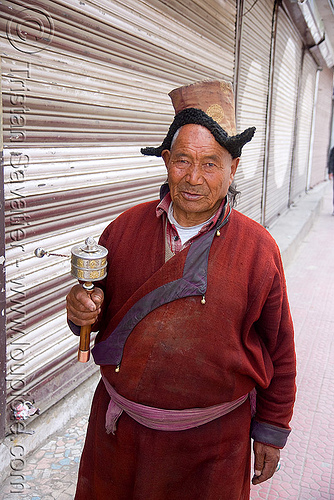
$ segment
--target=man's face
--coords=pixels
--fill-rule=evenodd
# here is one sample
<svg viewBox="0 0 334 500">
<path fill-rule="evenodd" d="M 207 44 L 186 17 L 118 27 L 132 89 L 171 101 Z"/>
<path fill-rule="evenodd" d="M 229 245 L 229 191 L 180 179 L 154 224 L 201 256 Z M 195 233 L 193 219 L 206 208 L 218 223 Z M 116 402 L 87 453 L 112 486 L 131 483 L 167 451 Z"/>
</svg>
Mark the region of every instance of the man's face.
<svg viewBox="0 0 334 500">
<path fill-rule="evenodd" d="M 167 168 L 170 192 L 173 203 L 175 220 L 182 226 L 187 227 L 202 223 L 209 219 L 218 209 L 232 182 L 240 159 L 233 159 L 228 151 L 219 144 L 209 130 L 200 125 L 189 124 L 182 127 L 170 150 L 163 150 L 162 156 Z"/>
</svg>

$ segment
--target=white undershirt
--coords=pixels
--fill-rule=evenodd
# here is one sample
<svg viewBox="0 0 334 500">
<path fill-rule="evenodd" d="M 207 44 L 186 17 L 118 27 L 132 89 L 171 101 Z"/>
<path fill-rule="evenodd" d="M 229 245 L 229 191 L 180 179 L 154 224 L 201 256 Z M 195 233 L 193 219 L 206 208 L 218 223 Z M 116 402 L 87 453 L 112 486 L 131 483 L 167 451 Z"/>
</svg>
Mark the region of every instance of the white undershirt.
<svg viewBox="0 0 334 500">
<path fill-rule="evenodd" d="M 169 207 L 168 214 L 168 218 L 171 224 L 175 226 L 176 229 L 181 240 L 182 245 L 183 245 L 190 239 L 194 236 L 197 235 L 204 225 L 208 224 L 214 217 L 214 214 L 211 218 L 204 222 L 200 224 L 193 226 L 185 227 L 180 225 L 175 219 L 173 213 L 173 202 L 171 202 Z"/>
</svg>

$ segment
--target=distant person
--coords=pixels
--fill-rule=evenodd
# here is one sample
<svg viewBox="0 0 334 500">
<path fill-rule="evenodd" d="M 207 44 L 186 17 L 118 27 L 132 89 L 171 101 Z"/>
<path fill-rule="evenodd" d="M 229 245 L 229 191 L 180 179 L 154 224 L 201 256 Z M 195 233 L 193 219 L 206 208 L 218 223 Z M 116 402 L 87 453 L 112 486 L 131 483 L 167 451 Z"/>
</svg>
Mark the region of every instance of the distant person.
<svg viewBox="0 0 334 500">
<path fill-rule="evenodd" d="M 333 149 L 331 149 L 328 161 L 328 167 L 329 179 L 332 180 L 333 180 L 334 170 L 334 147 L 331 148 Z M 333 210 L 332 214 L 334 217 L 334 181 L 333 184 Z"/>
</svg>

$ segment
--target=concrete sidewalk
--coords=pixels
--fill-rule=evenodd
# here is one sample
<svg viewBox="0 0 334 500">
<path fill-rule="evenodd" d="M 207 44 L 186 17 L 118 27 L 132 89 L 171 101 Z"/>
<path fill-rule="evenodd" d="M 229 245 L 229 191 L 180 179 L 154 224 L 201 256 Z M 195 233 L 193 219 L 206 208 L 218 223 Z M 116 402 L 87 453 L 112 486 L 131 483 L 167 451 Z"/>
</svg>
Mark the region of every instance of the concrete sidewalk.
<svg viewBox="0 0 334 500">
<path fill-rule="evenodd" d="M 334 359 L 333 339 L 334 323 L 334 311 L 332 303 L 334 292 L 334 219 L 332 215 L 332 196 L 331 185 L 329 182 L 325 190 L 308 195 L 276 224 L 272 231 L 281 248 L 285 264 L 290 303 L 295 325 L 298 368 L 298 393 L 292 425 L 293 431 L 285 448 L 282 452 L 281 469 L 271 480 L 251 489 L 251 499 L 278 499 L 301 500 L 334 499 L 333 455 L 334 451 L 333 385 Z M 27 458 L 24 473 L 24 489 L 20 494 L 15 486 L 16 479 L 14 475 L 5 482 L 1 499 L 6 500 L 73 500 L 80 453 L 83 445 L 88 415 L 81 415 L 71 421 L 64 430 L 53 435 L 45 444 Z M 324 192 L 323 204 L 320 210 L 319 200 Z"/>
</svg>

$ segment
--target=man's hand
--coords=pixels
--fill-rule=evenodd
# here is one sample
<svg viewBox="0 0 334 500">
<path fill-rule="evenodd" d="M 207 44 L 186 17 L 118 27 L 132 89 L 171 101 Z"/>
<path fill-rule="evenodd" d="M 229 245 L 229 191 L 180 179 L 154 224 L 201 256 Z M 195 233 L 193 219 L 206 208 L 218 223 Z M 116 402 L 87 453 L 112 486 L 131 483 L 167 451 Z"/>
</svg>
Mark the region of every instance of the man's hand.
<svg viewBox="0 0 334 500">
<path fill-rule="evenodd" d="M 253 485 L 259 484 L 263 482 L 272 477 L 275 472 L 277 466 L 280 458 L 280 450 L 268 445 L 267 445 L 254 441 L 253 449 L 255 457 L 254 468 L 254 475 L 252 481 Z"/>
<path fill-rule="evenodd" d="M 68 319 L 78 326 L 93 325 L 97 319 L 101 311 L 101 307 L 104 299 L 104 292 L 99 288 L 95 288 L 90 296 L 81 285 L 75 285 L 70 291 L 66 298 L 67 306 L 67 313 Z"/>
</svg>

